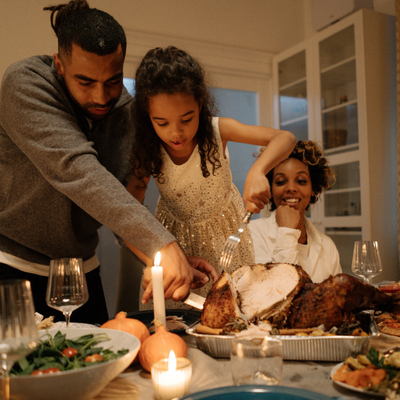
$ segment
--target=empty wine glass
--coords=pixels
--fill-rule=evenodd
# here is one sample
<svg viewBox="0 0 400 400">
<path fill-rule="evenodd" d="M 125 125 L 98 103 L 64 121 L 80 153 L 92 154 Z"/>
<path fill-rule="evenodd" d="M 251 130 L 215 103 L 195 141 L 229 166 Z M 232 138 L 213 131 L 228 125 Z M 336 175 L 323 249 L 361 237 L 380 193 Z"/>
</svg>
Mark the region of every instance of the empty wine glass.
<svg viewBox="0 0 400 400">
<path fill-rule="evenodd" d="M 365 282 L 369 284 L 372 278 L 378 275 L 382 272 L 382 265 L 377 241 L 356 241 L 354 244 L 354 249 L 353 253 L 352 266 L 351 268 L 353 273 L 361 277 Z"/>
<path fill-rule="evenodd" d="M 49 306 L 63 313 L 66 321 L 66 327 L 69 328 L 70 319 L 72 312 L 86 303 L 89 297 L 88 292 L 85 274 L 83 270 L 83 266 L 82 259 L 78 258 L 63 258 L 61 259 L 55 259 L 50 261 L 50 270 L 46 296 L 46 301 Z"/>
<path fill-rule="evenodd" d="M 38 342 L 38 330 L 35 322 L 34 309 L 30 281 L 14 279 L 16 280 L 4 280 L 0 281 L 0 358 L 1 374 L 4 378 L 4 398 L 10 400 L 10 380 L 9 373 L 14 363 L 31 352 L 36 346 Z"/>
</svg>

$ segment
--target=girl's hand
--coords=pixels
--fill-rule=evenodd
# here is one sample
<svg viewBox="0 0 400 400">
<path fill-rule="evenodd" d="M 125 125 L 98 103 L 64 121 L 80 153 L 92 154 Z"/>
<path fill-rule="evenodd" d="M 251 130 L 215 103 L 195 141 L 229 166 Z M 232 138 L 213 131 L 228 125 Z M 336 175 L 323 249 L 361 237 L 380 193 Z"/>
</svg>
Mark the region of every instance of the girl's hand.
<svg viewBox="0 0 400 400">
<path fill-rule="evenodd" d="M 209 277 L 210 275 L 214 282 L 219 278 L 217 271 L 205 258 L 191 256 L 186 258 L 193 269 L 194 279 L 191 288 L 193 289 L 201 287 L 208 283 L 210 279 Z"/>
<path fill-rule="evenodd" d="M 278 226 L 281 227 L 285 227 L 295 229 L 299 229 L 299 226 L 301 221 L 301 217 L 300 212 L 292 207 L 286 205 L 284 206 L 278 206 L 276 212 L 276 221 Z"/>
<path fill-rule="evenodd" d="M 267 178 L 263 173 L 256 170 L 250 170 L 245 181 L 243 199 L 245 203 L 246 210 L 257 214 L 268 204 L 271 194 L 269 182 Z"/>
</svg>

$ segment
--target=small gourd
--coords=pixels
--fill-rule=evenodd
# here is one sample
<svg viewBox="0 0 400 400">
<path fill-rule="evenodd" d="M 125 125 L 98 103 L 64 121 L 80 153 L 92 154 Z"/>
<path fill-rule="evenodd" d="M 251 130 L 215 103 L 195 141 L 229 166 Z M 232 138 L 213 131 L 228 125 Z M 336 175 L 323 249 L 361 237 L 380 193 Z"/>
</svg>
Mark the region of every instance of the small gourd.
<svg viewBox="0 0 400 400">
<path fill-rule="evenodd" d="M 171 350 L 173 350 L 176 357 L 187 357 L 187 343 L 178 335 L 168 331 L 164 325 L 157 319 L 155 319 L 154 324 L 156 328 L 156 332 L 144 341 L 139 351 L 139 361 L 144 369 L 150 372 L 153 364 L 162 359 L 168 358 Z"/>
<path fill-rule="evenodd" d="M 139 339 L 142 345 L 145 340 L 150 336 L 150 332 L 144 323 L 136 319 L 131 318 L 127 318 L 127 313 L 122 311 L 117 313 L 115 317 L 101 325 L 101 328 L 111 329 L 123 331 L 131 334 Z M 134 362 L 136 362 L 138 358 L 136 355 Z"/>
</svg>

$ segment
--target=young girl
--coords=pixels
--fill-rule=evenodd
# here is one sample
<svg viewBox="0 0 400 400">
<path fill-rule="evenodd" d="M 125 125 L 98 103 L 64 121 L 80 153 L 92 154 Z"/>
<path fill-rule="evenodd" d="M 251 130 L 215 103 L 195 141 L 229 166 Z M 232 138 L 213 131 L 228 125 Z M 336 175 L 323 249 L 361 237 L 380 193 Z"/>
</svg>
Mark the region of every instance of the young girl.
<svg viewBox="0 0 400 400">
<path fill-rule="evenodd" d="M 290 154 L 296 142 L 294 135 L 288 132 L 270 128 L 246 125 L 229 118 L 218 118 L 213 116 L 214 102 L 206 84 L 204 72 L 199 63 L 184 51 L 171 46 L 164 49 L 155 47 L 146 54 L 136 72 L 135 82 L 134 112 L 136 139 L 133 156 L 134 163 L 133 176 L 127 190 L 142 203 L 150 176 L 155 178 L 160 194 L 155 215 L 176 238 L 186 256 L 202 256 L 220 272 L 219 261 L 224 243 L 229 236 L 236 233 L 245 213 L 242 199 L 238 190 L 232 182 L 227 145 L 228 141 L 267 146 L 265 150 L 250 169 L 245 182 L 243 199 L 248 211 L 258 213 L 269 202 L 270 188 L 266 174 L 276 165 Z M 250 233 L 245 229 L 229 269 L 229 273 L 241 265 L 254 262 L 254 253 Z M 210 288 L 211 282 L 197 291 L 205 296 Z M 145 270 L 144 280 L 149 278 L 149 271 Z M 176 304 L 166 304 L 168 308 L 180 306 Z"/>
</svg>

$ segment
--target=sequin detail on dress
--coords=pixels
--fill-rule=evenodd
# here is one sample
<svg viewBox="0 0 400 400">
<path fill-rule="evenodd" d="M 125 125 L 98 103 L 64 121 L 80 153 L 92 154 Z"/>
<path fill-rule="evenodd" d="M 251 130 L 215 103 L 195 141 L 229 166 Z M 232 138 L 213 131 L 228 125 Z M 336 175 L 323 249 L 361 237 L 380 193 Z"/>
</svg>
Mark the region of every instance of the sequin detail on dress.
<svg viewBox="0 0 400 400">
<path fill-rule="evenodd" d="M 189 159 L 184 165 L 175 165 L 164 149 L 162 149 L 164 178 L 164 183 L 157 183 L 160 194 L 155 214 L 156 218 L 175 236 L 185 255 L 203 257 L 213 265 L 220 275 L 219 260 L 223 246 L 227 238 L 236 232 L 243 218 L 244 208 L 242 197 L 233 182 L 229 162 L 229 156 L 220 157 L 222 167 L 216 170 L 213 176 L 212 171 L 212 164 L 206 163 L 210 173 L 210 177 L 204 178 L 200 167 L 200 156 L 197 145 Z M 235 253 L 228 272 L 232 272 L 241 265 L 254 262 L 254 253 L 250 233 L 247 229 L 241 236 L 241 241 Z M 213 118 L 213 126 L 219 149 L 219 155 L 224 154 L 218 124 L 218 118 Z M 212 281 L 201 288 L 193 291 L 206 297 L 212 285 Z M 166 303 L 166 308 L 189 308 L 182 303 L 169 300 Z M 152 309 L 152 302 L 145 305 L 141 305 L 141 309 Z"/>
</svg>

